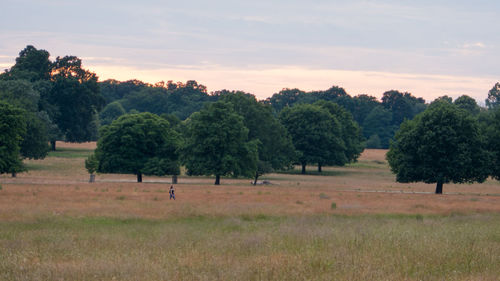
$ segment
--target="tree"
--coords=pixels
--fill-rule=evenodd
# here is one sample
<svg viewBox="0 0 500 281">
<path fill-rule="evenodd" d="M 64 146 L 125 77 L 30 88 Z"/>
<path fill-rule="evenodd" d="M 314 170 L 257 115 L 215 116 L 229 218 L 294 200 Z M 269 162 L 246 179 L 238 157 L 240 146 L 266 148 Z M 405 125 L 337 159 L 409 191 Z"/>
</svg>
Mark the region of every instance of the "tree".
<svg viewBox="0 0 500 281">
<path fill-rule="evenodd" d="M 345 149 L 345 145 L 341 137 L 341 126 L 338 120 L 325 109 L 319 106 L 306 104 L 299 104 L 290 108 L 286 108 L 281 112 L 280 117 L 282 124 L 286 127 L 292 138 L 293 143 L 298 153 L 298 160 L 302 167 L 302 174 L 306 174 L 306 165 L 312 163 L 317 163 L 319 167 L 324 164 L 332 164 L 340 165 L 345 164 L 347 160 L 344 153 Z"/>
<path fill-rule="evenodd" d="M 50 53 L 44 50 L 37 50 L 33 45 L 29 45 L 19 53 L 19 57 L 16 58 L 16 64 L 12 68 L 1 75 L 3 79 L 13 80 L 16 79 L 20 79 L 30 81 L 32 82 L 40 80 L 48 80 L 50 76 L 51 69 L 51 63 L 49 59 Z"/>
<path fill-rule="evenodd" d="M 7 173 L 12 173 L 13 175 L 24 170 L 24 167 L 20 153 L 22 137 L 26 132 L 26 125 L 24 117 L 25 112 L 21 109 L 13 106 L 0 100 L 0 174 Z"/>
<path fill-rule="evenodd" d="M 43 159 L 47 154 L 49 149 L 48 144 L 48 134 L 47 123 L 42 112 L 38 112 L 38 103 L 40 99 L 39 93 L 33 89 L 33 84 L 25 80 L 0 80 L 0 99 L 25 110 L 25 120 L 27 128 L 25 135 L 22 136 L 23 140 L 21 144 L 21 154 L 24 158 L 35 159 Z"/>
<path fill-rule="evenodd" d="M 486 138 L 488 152 L 489 150 L 491 154 L 490 174 L 494 179 L 500 180 L 500 137 L 499 139 L 500 131 L 500 108 L 497 107 L 496 109 L 492 110 L 482 113 L 480 117 L 480 121 L 482 126 L 483 132 Z"/>
<path fill-rule="evenodd" d="M 364 139 L 361 133 L 360 129 L 358 125 L 353 119 L 352 114 L 342 107 L 337 104 L 328 101 L 320 100 L 314 104 L 329 110 L 327 111 L 332 115 L 339 121 L 341 128 L 341 138 L 344 143 L 345 147 L 344 153 L 346 162 L 355 162 L 361 153 L 364 149 L 363 142 Z M 342 165 L 345 163 L 337 163 Z"/>
<path fill-rule="evenodd" d="M 499 106 L 500 104 L 500 84 L 498 81 L 488 93 L 488 97 L 485 101 L 486 106 L 490 109 L 493 109 Z"/>
<path fill-rule="evenodd" d="M 475 116 L 479 114 L 481 109 L 480 108 L 472 97 L 465 95 L 461 95 L 463 96 L 458 97 L 453 103 L 459 108 L 464 110 Z"/>
<path fill-rule="evenodd" d="M 248 140 L 248 130 L 243 123 L 243 117 L 236 113 L 232 104 L 220 101 L 205 106 L 201 111 L 194 113 L 191 117 L 186 120 L 186 128 L 185 145 L 183 149 L 183 162 L 185 163 L 188 174 L 195 175 L 215 175 L 215 185 L 220 185 L 220 177 L 228 175 L 253 177 L 257 168 L 258 151 L 257 142 Z"/>
<path fill-rule="evenodd" d="M 93 174 L 97 171 L 99 164 L 99 163 L 95 154 L 91 154 L 85 161 L 85 167 L 90 175 L 89 181 L 90 183 L 95 182 L 95 174 Z"/>
<path fill-rule="evenodd" d="M 105 106 L 101 112 L 99 113 L 100 123 L 102 125 L 107 125 L 111 124 L 112 121 L 125 114 L 126 113 L 122 105 L 118 101 L 114 101 Z"/>
<path fill-rule="evenodd" d="M 290 167 L 295 157 L 295 150 L 291 138 L 285 128 L 273 114 L 271 106 L 258 102 L 253 95 L 238 91 L 237 92 L 224 90 L 214 94 L 220 96 L 220 100 L 233 104 L 235 111 L 243 117 L 243 123 L 249 130 L 248 139 L 258 141 L 258 157 L 257 168 L 254 179 L 254 185 L 256 185 L 258 178 L 264 174 L 269 173 L 273 171 Z"/>
<path fill-rule="evenodd" d="M 57 57 L 52 67 L 52 74 L 51 78 L 53 86 L 48 97 L 48 102 L 57 106 L 58 110 L 53 118 L 68 142 L 79 142 L 90 141 L 95 134 L 92 130 L 92 123 L 96 117 L 96 113 L 101 109 L 104 104 L 104 100 L 100 94 L 97 82 L 97 76 L 93 73 L 83 69 L 79 58 L 73 56 Z"/>
<path fill-rule="evenodd" d="M 377 135 L 378 142 L 367 142 L 367 148 L 388 148 L 391 140 L 397 127 L 392 124 L 392 115 L 390 111 L 381 106 L 375 106 L 372 110 L 366 117 L 363 123 L 363 133 L 366 138 L 372 139 L 372 136 Z M 371 146 L 377 144 L 380 146 Z"/>
<path fill-rule="evenodd" d="M 177 175 L 180 173 L 178 157 L 178 149 L 180 145 L 180 137 L 178 133 L 173 130 L 168 122 L 158 116 L 151 113 L 140 113 L 123 115 L 109 125 L 101 127 L 100 136 L 95 154 L 99 163 L 97 171 L 103 173 L 131 173 L 137 175 L 137 181 L 142 183 L 142 175 L 155 175 L 159 176 L 168 175 Z"/>
<path fill-rule="evenodd" d="M 487 178 L 489 170 L 488 165 L 489 155 L 485 148 L 484 141 L 480 134 L 478 123 L 471 115 L 452 104 L 442 101 L 436 101 L 424 112 L 416 116 L 413 120 L 404 122 L 397 133 L 389 151 L 387 157 L 391 170 L 395 173 L 397 182 L 413 182 L 422 181 L 426 183 L 436 183 L 435 194 L 441 194 L 444 183 L 482 182 Z"/>
</svg>

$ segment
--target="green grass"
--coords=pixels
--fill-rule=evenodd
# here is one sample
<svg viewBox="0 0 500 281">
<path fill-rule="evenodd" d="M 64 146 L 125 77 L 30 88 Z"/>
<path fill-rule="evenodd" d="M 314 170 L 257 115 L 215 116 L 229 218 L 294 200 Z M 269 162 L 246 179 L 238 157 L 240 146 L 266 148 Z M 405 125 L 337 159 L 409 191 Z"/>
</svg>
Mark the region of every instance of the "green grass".
<svg viewBox="0 0 500 281">
<path fill-rule="evenodd" d="M 158 221 L 141 219 L 85 218 L 51 217 L 31 222 L 0 222 L 0 280 L 114 280 L 234 280 L 491 280 L 495 280 L 500 274 L 500 216 L 491 214 L 456 216 L 426 216 L 421 219 L 412 215 L 387 215 L 333 216 L 329 215 L 276 217 L 261 214 L 221 217 L 197 216 Z"/>
<path fill-rule="evenodd" d="M 86 149 L 70 148 L 57 148 L 56 151 L 51 151 L 48 153 L 48 157 L 72 158 L 86 158 L 91 154 L 93 153 L 93 150 Z"/>
</svg>

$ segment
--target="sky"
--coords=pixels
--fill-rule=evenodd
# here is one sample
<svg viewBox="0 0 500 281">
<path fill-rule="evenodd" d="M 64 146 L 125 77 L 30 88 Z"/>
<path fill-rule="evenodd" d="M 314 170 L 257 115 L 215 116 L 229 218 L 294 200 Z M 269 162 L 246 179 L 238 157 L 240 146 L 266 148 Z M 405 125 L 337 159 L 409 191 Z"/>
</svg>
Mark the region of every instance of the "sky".
<svg viewBox="0 0 500 281">
<path fill-rule="evenodd" d="M 147 82 L 196 80 L 212 91 L 224 89 L 246 91 L 263 100 L 284 88 L 298 88 L 304 90 L 325 90 L 334 85 L 342 87 L 352 96 L 366 94 L 380 98 L 385 91 L 393 89 L 407 92 L 430 101 L 446 94 L 454 98 L 466 94 L 483 104 L 488 92 L 500 78 L 500 25 L 497 18 L 500 13 L 500 1 L 436 0 L 432 1 L 318 0 L 303 1 L 293 0 L 259 0 L 245 1 L 227 0 L 195 1 L 125 0 L 42 0 L 0 0 L 0 69 L 10 68 L 21 50 L 28 44 L 49 51 L 53 60 L 57 56 L 74 55 L 82 58 L 84 67 L 94 72 L 103 80 L 112 78 L 119 80 L 138 79 Z"/>
</svg>

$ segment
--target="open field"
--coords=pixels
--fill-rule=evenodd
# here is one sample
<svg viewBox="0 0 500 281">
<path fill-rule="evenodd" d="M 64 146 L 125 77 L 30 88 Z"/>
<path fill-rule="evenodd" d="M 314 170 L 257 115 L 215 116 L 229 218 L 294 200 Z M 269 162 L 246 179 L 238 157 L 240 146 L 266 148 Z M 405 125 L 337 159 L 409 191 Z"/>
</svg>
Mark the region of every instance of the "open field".
<svg viewBox="0 0 500 281">
<path fill-rule="evenodd" d="M 0 280 L 310 280 L 500 280 L 500 183 L 491 180 L 481 184 L 461 185 L 445 184 L 443 195 L 433 195 L 435 185 L 395 183 L 386 163 L 383 150 L 369 150 L 364 152 L 359 162 L 345 167 L 325 167 L 323 173 L 307 175 L 278 173 L 264 176 L 272 185 L 251 186 L 249 179 L 222 178 L 222 186 L 213 186 L 213 178 L 181 176 L 176 187 L 177 202 L 168 200 L 169 177 L 144 177 L 145 182 L 136 184 L 134 175 L 97 175 L 97 182 L 90 184 L 83 163 L 96 144 L 58 144 L 58 150 L 42 161 L 26 161 L 30 171 L 12 179 L 7 174 L 0 177 Z M 308 167 L 308 171 L 314 172 L 316 167 Z"/>
</svg>

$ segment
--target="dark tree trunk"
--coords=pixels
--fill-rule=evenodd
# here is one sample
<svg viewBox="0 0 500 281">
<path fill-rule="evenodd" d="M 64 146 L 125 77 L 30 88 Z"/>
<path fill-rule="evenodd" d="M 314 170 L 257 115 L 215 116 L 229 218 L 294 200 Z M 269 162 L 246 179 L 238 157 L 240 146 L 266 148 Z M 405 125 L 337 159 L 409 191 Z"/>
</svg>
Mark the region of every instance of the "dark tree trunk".
<svg viewBox="0 0 500 281">
<path fill-rule="evenodd" d="M 90 174 L 89 183 L 91 183 L 95 182 L 95 174 Z"/>
<path fill-rule="evenodd" d="M 13 178 L 16 178 L 17 177 L 17 173 L 16 172 L 12 172 L 12 174 L 11 174 Z"/>
<path fill-rule="evenodd" d="M 302 169 L 301 173 L 304 174 L 306 174 L 306 163 L 302 163 Z"/>
<path fill-rule="evenodd" d="M 173 175 L 172 178 L 172 184 L 177 184 L 178 182 L 178 180 L 177 175 Z"/>
<path fill-rule="evenodd" d="M 321 173 L 322 171 L 322 164 L 320 163 L 318 163 L 318 172 Z"/>
<path fill-rule="evenodd" d="M 443 183 L 441 182 L 437 182 L 435 193 L 436 194 L 442 194 L 443 187 Z"/>
<path fill-rule="evenodd" d="M 253 184 L 254 186 L 258 183 L 257 182 L 259 175 L 257 171 L 255 174 L 254 182 Z"/>
<path fill-rule="evenodd" d="M 55 140 L 52 140 L 50 141 L 51 151 L 56 151 L 56 141 Z"/>
<path fill-rule="evenodd" d="M 215 184 L 216 185 L 220 185 L 220 175 L 216 175 Z"/>
<path fill-rule="evenodd" d="M 138 173 L 137 176 L 137 182 L 141 183 L 142 181 L 142 173 Z"/>
</svg>

